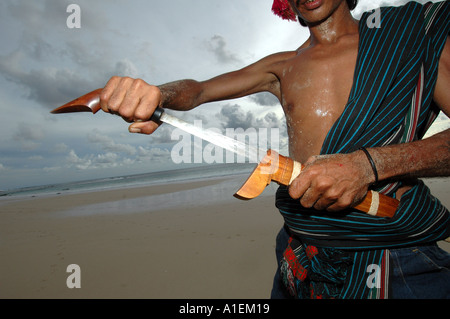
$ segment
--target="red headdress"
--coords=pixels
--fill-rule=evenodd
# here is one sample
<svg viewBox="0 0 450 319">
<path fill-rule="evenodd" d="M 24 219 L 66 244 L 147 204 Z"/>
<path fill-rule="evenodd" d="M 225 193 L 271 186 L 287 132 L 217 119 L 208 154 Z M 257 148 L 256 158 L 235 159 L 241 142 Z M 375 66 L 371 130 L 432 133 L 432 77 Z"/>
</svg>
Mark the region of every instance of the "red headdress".
<svg viewBox="0 0 450 319">
<path fill-rule="evenodd" d="M 296 21 L 296 16 L 294 12 L 292 10 L 288 1 L 289 0 L 274 0 L 272 8 L 273 13 L 279 16 L 283 19 L 287 20 Z"/>
</svg>

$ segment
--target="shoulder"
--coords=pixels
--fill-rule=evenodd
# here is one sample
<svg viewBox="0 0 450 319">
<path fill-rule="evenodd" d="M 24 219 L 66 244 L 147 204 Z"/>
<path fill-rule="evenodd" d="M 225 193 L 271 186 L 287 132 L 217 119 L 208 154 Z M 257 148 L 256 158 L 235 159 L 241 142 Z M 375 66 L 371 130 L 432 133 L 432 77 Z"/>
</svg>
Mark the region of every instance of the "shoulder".
<svg viewBox="0 0 450 319">
<path fill-rule="evenodd" d="M 368 11 L 362 13 L 361 17 L 361 21 L 365 22 L 368 20 L 373 19 L 374 15 L 378 13 L 382 23 L 398 23 L 402 21 L 408 21 L 412 20 L 429 15 L 438 15 L 440 14 L 445 16 L 449 14 L 448 13 L 450 5 L 449 1 L 432 2 L 428 2 L 424 4 L 419 3 L 414 1 L 411 1 L 403 5 L 397 6 L 384 6 Z"/>
<path fill-rule="evenodd" d="M 297 56 L 297 51 L 286 51 L 272 54 L 265 57 L 249 65 L 238 71 L 242 75 L 250 74 L 262 76 L 267 76 L 271 78 L 275 82 L 279 80 L 279 75 L 282 71 L 288 61 L 289 61 Z"/>
<path fill-rule="evenodd" d="M 293 58 L 298 55 L 298 51 L 286 51 L 284 52 L 280 52 L 269 55 L 263 58 L 248 67 L 259 67 L 264 68 L 269 72 L 273 69 L 275 69 L 280 65 Z"/>
<path fill-rule="evenodd" d="M 360 20 L 360 33 L 378 37 L 385 37 L 383 39 L 391 42 L 405 39 L 412 36 L 417 39 L 422 38 L 427 34 L 433 38 L 437 33 L 440 36 L 448 34 L 450 2 L 446 1 L 440 2 L 422 4 L 412 1 L 404 5 L 400 6 L 391 6 L 383 7 L 363 13 Z"/>
<path fill-rule="evenodd" d="M 381 15 L 381 19 L 386 21 L 394 19 L 400 19 L 405 21 L 413 21 L 422 18 L 429 19 L 435 16 L 442 16 L 444 19 L 448 17 L 450 5 L 450 1 L 428 2 L 423 4 L 413 1 L 412 1 L 400 6 L 386 6 L 380 8 Z M 366 12 L 366 17 L 372 13 L 370 12 Z"/>
<path fill-rule="evenodd" d="M 294 58 L 298 55 L 301 50 L 310 45 L 309 38 L 296 49 L 289 51 L 283 51 L 271 54 L 263 58 L 252 64 L 247 67 L 248 68 L 258 67 L 263 69 L 268 72 L 274 73 L 287 62 Z"/>
</svg>

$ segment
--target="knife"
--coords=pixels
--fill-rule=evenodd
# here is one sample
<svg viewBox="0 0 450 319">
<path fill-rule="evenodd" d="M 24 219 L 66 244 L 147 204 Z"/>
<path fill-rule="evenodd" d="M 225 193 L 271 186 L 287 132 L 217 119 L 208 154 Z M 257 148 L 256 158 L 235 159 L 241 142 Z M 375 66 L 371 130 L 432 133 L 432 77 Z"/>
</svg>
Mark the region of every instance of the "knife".
<svg viewBox="0 0 450 319">
<path fill-rule="evenodd" d="M 242 199 L 251 199 L 260 195 L 269 184 L 273 181 L 281 185 L 289 186 L 292 182 L 300 173 L 303 168 L 302 164 L 289 158 L 279 154 L 272 150 L 262 150 L 232 138 L 210 130 L 206 130 L 186 122 L 174 116 L 167 114 L 164 109 L 157 107 L 150 119 L 155 122 L 164 122 L 174 126 L 214 144 L 247 158 L 260 158 L 261 154 L 264 156 L 241 188 L 236 192 L 235 197 Z M 374 216 L 385 217 L 393 217 L 400 201 L 374 191 L 369 191 L 364 199 L 357 205 L 352 208 Z M 78 112 L 88 112 L 97 113 L 100 109 L 100 93 L 103 89 L 97 89 L 59 107 L 51 111 L 52 114 Z"/>
<path fill-rule="evenodd" d="M 259 159 L 265 155 L 266 150 L 259 149 L 232 138 L 210 130 L 206 130 L 186 122 L 176 117 L 166 113 L 163 108 L 157 107 L 149 120 L 156 122 L 163 122 L 172 125 L 213 144 L 221 147 L 239 155 L 259 161 Z M 59 107 L 51 111 L 52 114 L 79 112 L 91 112 L 95 114 L 101 109 L 100 104 L 100 93 L 103 89 L 97 89 Z"/>
</svg>

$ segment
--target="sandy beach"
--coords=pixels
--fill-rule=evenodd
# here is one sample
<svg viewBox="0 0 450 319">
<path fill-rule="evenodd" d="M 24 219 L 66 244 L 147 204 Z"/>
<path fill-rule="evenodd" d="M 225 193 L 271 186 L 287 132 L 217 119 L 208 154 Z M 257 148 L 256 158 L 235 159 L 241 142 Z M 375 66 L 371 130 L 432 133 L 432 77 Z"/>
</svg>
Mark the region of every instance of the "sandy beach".
<svg viewBox="0 0 450 319">
<path fill-rule="evenodd" d="M 269 298 L 276 265 L 274 251 L 276 234 L 284 222 L 274 206 L 273 188 L 269 188 L 262 196 L 250 201 L 243 201 L 233 198 L 233 190 L 243 182 L 242 178 L 227 178 L 183 183 L 75 194 L 65 194 L 20 198 L 1 198 L 0 203 L 1 264 L 0 279 L 0 298 L 211 298 Z M 446 179 L 434 179 L 429 182 L 432 192 L 450 208 L 450 182 Z M 71 264 L 79 265 L 81 288 L 68 289 L 66 282 L 70 274 L 66 269 Z M 441 246 L 449 252 L 449 244 L 442 242 Z"/>
</svg>

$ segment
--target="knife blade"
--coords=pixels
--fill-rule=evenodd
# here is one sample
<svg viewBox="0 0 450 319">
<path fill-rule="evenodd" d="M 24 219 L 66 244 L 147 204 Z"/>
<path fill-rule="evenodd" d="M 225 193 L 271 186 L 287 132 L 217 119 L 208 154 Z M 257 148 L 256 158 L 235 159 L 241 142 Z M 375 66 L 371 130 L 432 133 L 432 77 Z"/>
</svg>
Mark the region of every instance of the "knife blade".
<svg viewBox="0 0 450 319">
<path fill-rule="evenodd" d="M 213 144 L 256 162 L 263 158 L 266 154 L 267 150 L 260 149 L 253 146 L 219 133 L 215 131 L 196 126 L 172 115 L 166 113 L 163 108 L 157 107 L 150 119 L 155 122 L 159 122 L 160 121 L 171 125 Z M 97 89 L 63 105 L 51 111 L 52 114 L 79 112 L 88 112 L 97 113 L 100 109 L 100 93 L 102 89 Z"/>
</svg>

